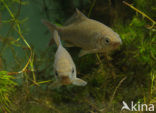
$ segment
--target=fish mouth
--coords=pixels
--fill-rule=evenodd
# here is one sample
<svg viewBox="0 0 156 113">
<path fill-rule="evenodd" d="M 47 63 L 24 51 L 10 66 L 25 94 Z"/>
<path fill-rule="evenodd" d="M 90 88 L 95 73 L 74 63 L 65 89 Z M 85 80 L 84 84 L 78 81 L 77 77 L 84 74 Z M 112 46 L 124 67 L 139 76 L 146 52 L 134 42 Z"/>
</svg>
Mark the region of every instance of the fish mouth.
<svg viewBox="0 0 156 113">
<path fill-rule="evenodd" d="M 112 44 L 112 48 L 115 49 L 119 48 L 119 46 L 123 43 L 119 42 L 116 42 Z"/>
<path fill-rule="evenodd" d="M 71 84 L 71 81 L 69 77 L 67 76 L 61 76 L 60 78 L 61 82 L 63 85 L 67 85 Z"/>
</svg>

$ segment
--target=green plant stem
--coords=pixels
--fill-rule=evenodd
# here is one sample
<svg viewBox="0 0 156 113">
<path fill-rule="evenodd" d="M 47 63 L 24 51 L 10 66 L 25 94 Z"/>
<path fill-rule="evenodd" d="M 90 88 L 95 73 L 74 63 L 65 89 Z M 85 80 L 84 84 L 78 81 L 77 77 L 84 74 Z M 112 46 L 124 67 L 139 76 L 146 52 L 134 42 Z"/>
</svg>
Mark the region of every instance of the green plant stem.
<svg viewBox="0 0 156 113">
<path fill-rule="evenodd" d="M 90 7 L 88 15 L 89 18 L 90 16 L 90 15 L 94 6 L 95 6 L 96 0 L 93 0 L 93 2 Z"/>
<path fill-rule="evenodd" d="M 150 20 L 153 24 L 153 27 L 156 23 L 156 21 L 155 21 L 152 19 L 147 15 L 141 11 L 136 8 L 132 5 L 124 1 L 123 2 L 123 3 L 131 8 L 145 17 Z"/>
<path fill-rule="evenodd" d="M 25 66 L 24 66 L 24 68 L 20 71 L 19 72 L 13 72 L 14 75 L 15 73 L 21 73 L 24 72 L 28 66 L 31 60 L 31 57 L 32 57 L 32 50 L 29 44 L 28 43 L 25 39 L 21 33 L 21 29 L 19 23 L 17 21 L 15 17 L 7 5 L 4 1 L 4 0 L 1 0 L 7 10 L 15 23 L 17 27 L 17 29 L 15 28 L 15 29 L 18 33 L 24 42 L 27 46 L 29 48 L 31 54 Z M 17 29 L 19 29 L 17 30 Z M 11 73 L 10 74 L 11 74 Z"/>
</svg>

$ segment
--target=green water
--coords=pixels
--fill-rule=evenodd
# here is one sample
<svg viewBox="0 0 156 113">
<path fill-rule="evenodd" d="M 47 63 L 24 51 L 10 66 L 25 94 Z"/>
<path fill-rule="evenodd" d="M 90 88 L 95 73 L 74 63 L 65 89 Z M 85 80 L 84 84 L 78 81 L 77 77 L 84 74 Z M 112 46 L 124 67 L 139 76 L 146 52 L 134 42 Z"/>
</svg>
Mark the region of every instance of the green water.
<svg viewBox="0 0 156 113">
<path fill-rule="evenodd" d="M 155 107 L 155 99 L 156 91 L 155 87 L 156 65 L 156 23 L 155 25 L 156 17 L 156 4 L 154 0 L 138 0 L 134 1 L 126 0 L 127 3 L 134 6 L 129 7 L 120 0 L 116 1 L 117 0 L 26 0 L 21 2 L 21 8 L 19 8 L 20 4 L 20 0 L 10 0 L 6 1 L 0 0 L 0 19 L 2 23 L 0 26 L 0 113 L 120 113 L 122 106 L 122 101 L 125 101 L 129 107 L 132 100 L 135 103 L 139 102 L 143 104 L 153 104 Z M 64 86 L 57 88 L 49 87 L 55 80 L 53 69 L 54 57 L 56 50 L 56 44 L 49 46 L 50 39 L 52 37 L 47 28 L 41 21 L 43 19 L 48 20 L 52 23 L 62 26 L 69 17 L 74 13 L 76 8 L 77 8 L 87 16 L 100 22 L 108 26 L 118 33 L 123 43 L 119 49 L 114 51 L 108 56 L 104 54 L 92 54 L 86 55 L 80 58 L 78 56 L 80 49 L 75 47 L 73 48 L 67 48 L 73 59 L 77 68 L 77 76 L 83 80 L 87 81 L 87 85 L 84 87 L 80 87 L 72 85 Z M 32 55 L 26 44 L 15 29 L 18 29 L 18 22 L 21 30 L 20 32 L 26 41 L 30 46 L 32 51 Z M 7 22 L 12 18 L 8 10 L 15 16 L 18 14 L 16 21 Z M 130 113 L 133 111 L 124 110 L 123 113 Z M 22 71 L 23 68 L 25 70 L 20 73 L 11 73 Z M 137 111 L 135 113 L 142 113 L 145 111 Z M 29 60 L 30 55 L 31 56 L 30 63 Z"/>
</svg>

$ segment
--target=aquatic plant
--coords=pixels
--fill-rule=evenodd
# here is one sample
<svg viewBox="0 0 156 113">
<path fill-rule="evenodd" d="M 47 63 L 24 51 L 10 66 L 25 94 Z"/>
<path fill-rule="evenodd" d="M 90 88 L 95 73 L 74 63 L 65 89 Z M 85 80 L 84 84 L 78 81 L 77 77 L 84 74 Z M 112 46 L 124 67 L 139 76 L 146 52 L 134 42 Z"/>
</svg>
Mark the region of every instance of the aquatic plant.
<svg viewBox="0 0 156 113">
<path fill-rule="evenodd" d="M 11 100 L 10 99 L 11 94 L 15 93 L 15 89 L 16 91 L 15 86 L 17 85 L 16 82 L 13 81 L 13 79 L 15 79 L 12 75 L 8 75 L 8 72 L 4 71 L 0 71 L 0 112 L 10 112 L 10 104 L 12 104 Z"/>
<path fill-rule="evenodd" d="M 156 27 L 154 18 L 156 13 L 155 11 L 154 0 L 145 0 L 131 1 L 127 0 L 123 4 L 121 0 L 100 0 L 68 0 L 71 2 L 66 2 L 63 0 L 55 1 L 57 0 L 45 0 L 41 1 L 33 0 L 29 1 L 13 0 L 6 1 L 4 0 L 0 0 L 0 13 L 2 13 L 0 17 L 1 22 L 0 43 L 0 112 L 4 112 L 19 113 L 23 112 L 30 113 L 74 113 L 87 112 L 108 113 L 120 112 L 123 100 L 129 103 L 131 101 L 143 103 L 151 103 L 155 105 L 156 101 L 156 87 L 155 81 L 156 75 Z M 54 80 L 53 64 L 54 54 L 56 49 L 56 45 L 47 46 L 44 48 L 43 43 L 39 45 L 44 50 L 37 50 L 34 44 L 43 40 L 38 38 L 39 36 L 39 32 L 43 32 L 44 36 L 51 37 L 46 35 L 47 33 L 45 28 L 41 24 L 40 20 L 46 18 L 54 23 L 61 25 L 65 22 L 66 19 L 74 13 L 75 7 L 79 8 L 86 15 L 96 20 L 100 21 L 113 28 L 120 36 L 122 38 L 123 44 L 119 50 L 113 52 L 109 57 L 102 54 L 96 54 L 87 55 L 81 58 L 76 57 L 80 50 L 77 48 L 67 48 L 76 64 L 79 77 L 87 81 L 88 83 L 86 87 L 64 86 L 58 89 L 52 89 L 48 87 Z M 33 12 L 35 8 L 38 10 L 30 15 L 27 14 Z M 31 4 L 32 6 L 24 10 L 23 8 L 30 6 Z M 37 24 L 28 23 L 32 21 Z M 42 37 L 48 41 L 50 39 Z M 34 38 L 34 43 L 30 38 Z M 34 21 L 30 19 L 35 18 Z M 39 21 L 40 25 L 36 22 Z M 11 56 L 8 58 L 5 56 Z M 2 28 L 5 29 L 3 32 Z"/>
</svg>

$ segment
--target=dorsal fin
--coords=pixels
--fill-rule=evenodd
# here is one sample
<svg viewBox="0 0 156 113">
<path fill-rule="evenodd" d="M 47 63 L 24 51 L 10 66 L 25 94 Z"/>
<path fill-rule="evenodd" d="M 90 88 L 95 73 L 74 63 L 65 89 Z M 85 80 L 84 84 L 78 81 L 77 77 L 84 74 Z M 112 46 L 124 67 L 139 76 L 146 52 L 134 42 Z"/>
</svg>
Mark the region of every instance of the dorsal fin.
<svg viewBox="0 0 156 113">
<path fill-rule="evenodd" d="M 76 9 L 76 15 L 77 15 L 81 18 L 87 18 L 77 7 Z"/>
<path fill-rule="evenodd" d="M 67 25 L 80 22 L 84 20 L 84 19 L 88 19 L 87 18 L 80 10 L 76 8 L 76 12 L 72 15 L 74 16 L 72 16 L 66 21 L 64 25 Z"/>
</svg>

